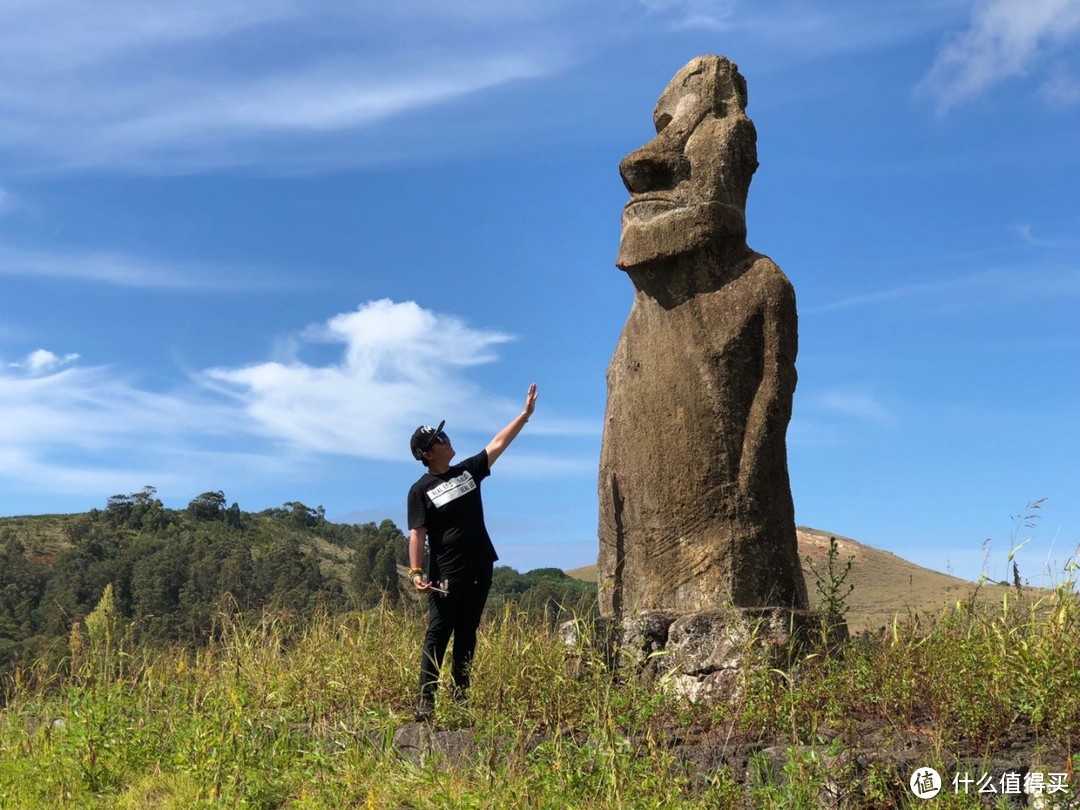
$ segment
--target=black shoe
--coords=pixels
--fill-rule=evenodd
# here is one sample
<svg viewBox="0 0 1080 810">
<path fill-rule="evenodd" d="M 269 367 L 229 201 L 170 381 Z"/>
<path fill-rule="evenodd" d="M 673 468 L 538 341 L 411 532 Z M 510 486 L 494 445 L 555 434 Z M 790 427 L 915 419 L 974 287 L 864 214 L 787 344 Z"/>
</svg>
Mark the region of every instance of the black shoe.
<svg viewBox="0 0 1080 810">
<path fill-rule="evenodd" d="M 414 717 L 417 722 L 429 722 L 433 720 L 435 711 L 435 703 L 433 697 L 424 696 L 420 698 L 415 711 Z"/>
</svg>

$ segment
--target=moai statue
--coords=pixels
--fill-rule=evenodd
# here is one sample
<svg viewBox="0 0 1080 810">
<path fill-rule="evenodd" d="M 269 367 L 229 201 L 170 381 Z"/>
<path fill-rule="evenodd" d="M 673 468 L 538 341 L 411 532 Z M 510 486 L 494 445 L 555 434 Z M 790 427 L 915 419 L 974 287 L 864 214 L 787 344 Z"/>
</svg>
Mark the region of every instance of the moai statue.
<svg viewBox="0 0 1080 810">
<path fill-rule="evenodd" d="M 631 196 L 622 214 L 622 236 L 616 264 L 630 275 L 636 297 L 608 370 L 608 395 L 599 474 L 600 599 L 602 615 L 619 621 L 651 610 L 683 614 L 722 608 L 807 608 L 807 595 L 798 554 L 785 441 L 796 383 L 797 319 L 793 286 L 773 261 L 747 247 L 744 210 L 750 181 L 757 167 L 756 131 L 745 111 L 748 89 L 735 64 L 720 56 L 702 56 L 683 67 L 664 90 L 652 114 L 657 136 L 622 160 L 619 171 Z"/>
</svg>

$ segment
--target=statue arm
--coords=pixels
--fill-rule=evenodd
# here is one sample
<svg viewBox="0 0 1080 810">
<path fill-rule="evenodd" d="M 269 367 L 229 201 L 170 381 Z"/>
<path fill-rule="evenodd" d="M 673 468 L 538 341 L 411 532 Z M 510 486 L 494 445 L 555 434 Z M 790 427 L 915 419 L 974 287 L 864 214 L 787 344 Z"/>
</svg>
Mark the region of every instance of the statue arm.
<svg viewBox="0 0 1080 810">
<path fill-rule="evenodd" d="M 763 304 L 763 322 L 764 359 L 761 379 L 748 415 L 739 468 L 739 493 L 746 499 L 754 501 L 768 484 L 765 478 L 773 474 L 777 455 L 786 470 L 785 435 L 791 416 L 793 396 L 796 384 L 797 327 L 794 291 L 784 278 L 782 283 L 772 287 Z"/>
</svg>

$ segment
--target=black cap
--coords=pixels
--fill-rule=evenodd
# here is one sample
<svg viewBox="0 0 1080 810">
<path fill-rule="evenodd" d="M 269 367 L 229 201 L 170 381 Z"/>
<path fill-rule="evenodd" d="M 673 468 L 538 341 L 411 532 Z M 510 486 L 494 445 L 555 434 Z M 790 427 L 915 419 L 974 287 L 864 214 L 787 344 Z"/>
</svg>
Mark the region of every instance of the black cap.
<svg viewBox="0 0 1080 810">
<path fill-rule="evenodd" d="M 410 446 L 413 456 L 418 460 L 423 461 L 423 453 L 429 449 L 442 432 L 445 424 L 445 419 L 435 428 L 425 425 L 418 427 L 412 435 L 410 442 Z"/>
</svg>

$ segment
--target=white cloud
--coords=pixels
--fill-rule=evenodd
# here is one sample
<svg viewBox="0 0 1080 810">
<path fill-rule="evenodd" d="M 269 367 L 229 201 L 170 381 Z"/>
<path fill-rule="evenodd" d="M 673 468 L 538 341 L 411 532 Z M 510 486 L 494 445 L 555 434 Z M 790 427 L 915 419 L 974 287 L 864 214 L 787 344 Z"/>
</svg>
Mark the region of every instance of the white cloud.
<svg viewBox="0 0 1080 810">
<path fill-rule="evenodd" d="M 22 362 L 9 363 L 9 367 L 26 369 L 32 374 L 39 374 L 73 362 L 79 358 L 78 353 L 69 353 L 61 357 L 48 350 L 38 349 L 30 353 Z"/>
<path fill-rule="evenodd" d="M 452 430 L 488 429 L 508 405 L 502 398 L 488 396 L 463 376 L 463 369 L 495 360 L 494 348 L 511 339 L 509 335 L 468 326 L 455 317 L 431 313 L 412 302 L 398 303 L 383 299 L 363 305 L 353 312 L 340 314 L 301 333 L 300 341 L 338 344 L 344 348 L 340 361 L 319 367 L 299 361 L 258 363 L 234 369 L 217 368 L 204 372 L 207 382 L 234 396 L 255 427 L 265 435 L 310 450 L 385 459 L 400 459 L 404 440 L 418 424 L 453 415 Z"/>
<path fill-rule="evenodd" d="M 954 37 L 940 49 L 932 67 L 917 89 L 936 98 L 939 112 L 943 113 L 959 104 L 977 97 L 993 85 L 1010 78 L 1027 74 L 1037 69 L 1046 58 L 1080 36 L 1080 2 L 1069 0 L 977 0 L 968 29 Z"/>
</svg>

